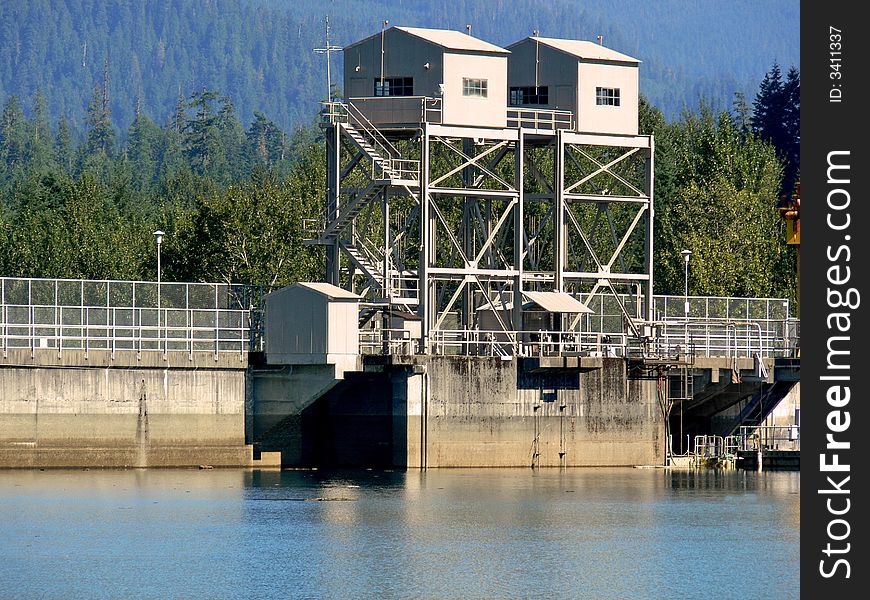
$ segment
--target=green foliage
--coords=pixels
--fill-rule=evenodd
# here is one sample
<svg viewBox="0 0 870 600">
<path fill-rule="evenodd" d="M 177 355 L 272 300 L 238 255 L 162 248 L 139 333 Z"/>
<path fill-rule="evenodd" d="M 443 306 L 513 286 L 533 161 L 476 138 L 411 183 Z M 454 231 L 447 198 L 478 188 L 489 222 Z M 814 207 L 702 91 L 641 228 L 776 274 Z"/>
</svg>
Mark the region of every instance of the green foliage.
<svg viewBox="0 0 870 600">
<path fill-rule="evenodd" d="M 644 103 L 641 113 L 641 129 L 656 136 L 656 166 L 655 273 L 657 293 L 682 294 L 684 285 L 684 265 L 680 253 L 684 248 L 692 251 L 689 273 L 689 293 L 698 295 L 794 297 L 794 255 L 784 242 L 783 226 L 775 209 L 783 167 L 770 144 L 743 130 L 726 111 L 717 112 L 705 107 L 698 114 L 686 113 L 675 123 L 667 124 L 659 112 Z"/>
<path fill-rule="evenodd" d="M 247 282 L 274 286 L 319 277 L 324 265 L 318 249 L 303 245 L 303 219 L 320 214 L 325 178 L 319 134 L 301 129 L 289 137 L 260 112 L 247 133 L 238 121 L 231 103 L 217 92 L 203 91 L 180 103 L 175 120 L 162 129 L 138 109 L 124 146 L 114 150 L 102 89 L 97 89 L 90 107 L 88 134 L 76 147 L 68 120 L 61 118 L 53 137 L 41 106 L 45 99 L 36 97 L 32 120 L 27 120 L 16 97 L 7 101 L 0 126 L 0 149 L 2 153 L 0 189 L 0 265 L 4 276 L 62 277 L 100 279 L 155 279 L 156 255 L 152 231 L 166 230 L 162 273 L 166 280 Z"/>
<path fill-rule="evenodd" d="M 791 194 L 799 173 L 800 149 L 800 73 L 794 66 L 789 69 L 786 80 L 782 80 L 780 66 L 775 62 L 762 81 L 753 104 L 752 127 L 753 131 L 758 137 L 771 143 L 785 164 L 781 191 L 786 194 Z"/>
<path fill-rule="evenodd" d="M 281 285 L 304 279 L 320 279 L 325 260 L 318 248 L 303 245 L 303 220 L 322 215 L 326 179 L 322 140 L 316 128 L 302 128 L 287 136 L 267 115 L 258 112 L 247 128 L 241 125 L 227 96 L 205 89 L 177 102 L 175 114 L 163 127 L 137 109 L 123 145 L 98 133 L 111 116 L 104 109 L 102 88 L 95 94 L 86 135 L 78 137 L 69 120 L 61 117 L 52 136 L 38 95 L 29 120 L 16 96 L 6 101 L 0 119 L 0 262 L 1 274 L 15 276 L 155 279 L 156 255 L 152 231 L 166 230 L 163 251 L 164 280 L 221 281 Z M 662 112 L 642 100 L 640 110 L 641 131 L 655 134 L 655 233 L 656 293 L 683 293 L 682 248 L 691 248 L 690 294 L 765 296 L 793 295 L 794 256 L 786 245 L 775 205 L 783 167 L 773 146 L 726 112 L 704 107 L 669 123 Z M 530 207 L 526 216 L 547 224 L 542 205 Z M 588 227 L 598 216 L 577 210 L 573 215 Z M 395 217 L 403 219 L 412 209 L 398 201 L 393 207 Z M 444 210 L 450 223 L 461 220 L 461 206 Z M 536 260 L 549 262 L 553 248 L 538 248 Z M 512 165 L 505 162 L 501 176 L 512 181 Z M 553 165 L 545 160 L 538 165 L 551 178 Z M 632 214 L 613 214 L 617 227 Z M 606 243 L 609 230 L 601 224 L 598 233 Z M 539 189 L 533 177 L 527 181 L 530 192 Z M 448 168 L 433 159 L 434 170 Z"/>
</svg>

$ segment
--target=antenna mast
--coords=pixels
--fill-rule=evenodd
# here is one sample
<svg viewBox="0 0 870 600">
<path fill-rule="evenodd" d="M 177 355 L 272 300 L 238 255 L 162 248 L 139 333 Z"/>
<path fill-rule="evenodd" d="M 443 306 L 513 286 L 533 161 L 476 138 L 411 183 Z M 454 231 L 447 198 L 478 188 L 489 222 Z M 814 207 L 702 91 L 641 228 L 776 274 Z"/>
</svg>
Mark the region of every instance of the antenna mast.
<svg viewBox="0 0 870 600">
<path fill-rule="evenodd" d="M 321 48 L 315 48 L 313 52 L 320 54 L 325 54 L 327 59 L 327 101 L 332 102 L 331 64 L 331 52 L 343 49 L 339 46 L 331 45 L 329 39 L 330 30 L 329 23 L 329 18 L 327 14 L 326 19 L 326 40 L 325 47 Z"/>
</svg>

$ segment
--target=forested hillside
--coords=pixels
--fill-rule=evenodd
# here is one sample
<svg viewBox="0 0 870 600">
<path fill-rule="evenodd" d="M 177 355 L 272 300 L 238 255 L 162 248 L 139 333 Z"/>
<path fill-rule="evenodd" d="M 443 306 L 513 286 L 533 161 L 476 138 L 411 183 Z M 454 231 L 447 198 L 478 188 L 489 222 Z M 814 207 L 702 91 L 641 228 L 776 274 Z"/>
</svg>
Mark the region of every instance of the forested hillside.
<svg viewBox="0 0 870 600">
<path fill-rule="evenodd" d="M 602 34 L 607 45 L 643 59 L 641 129 L 656 136 L 656 292 L 682 292 L 680 249 L 691 246 L 694 253 L 690 294 L 794 295 L 794 255 L 784 243 L 775 204 L 780 193 L 790 193 L 799 174 L 800 75 L 797 66 L 797 3 L 702 0 L 657 2 L 500 0 L 428 1 L 401 0 L 297 2 L 274 0 L 33 0 L 0 3 L 0 276 L 149 279 L 156 276 L 153 230 L 165 230 L 163 273 L 167 280 L 224 281 L 276 285 L 323 277 L 323 251 L 303 244 L 303 222 L 321 214 L 325 192 L 324 144 L 314 123 L 319 101 L 325 94 L 325 59 L 312 49 L 323 44 L 323 18 L 330 13 L 335 43 L 344 44 L 377 30 L 382 22 L 464 29 L 498 44 L 507 44 L 537 29 L 547 36 L 593 39 Z"/>
<path fill-rule="evenodd" d="M 544 36 L 593 39 L 600 34 L 608 46 L 642 59 L 642 93 L 671 120 L 686 106 L 696 110 L 702 97 L 723 108 L 729 107 L 735 91 L 751 94 L 772 62 L 799 66 L 798 2 L 794 0 L 736 1 L 550 0 L 328 0 L 316 1 L 254 0 L 31 0 L 0 3 L 0 103 L 15 94 L 29 108 L 40 90 L 49 121 L 65 115 L 74 136 L 86 129 L 86 110 L 94 89 L 108 76 L 108 103 L 119 138 L 123 139 L 139 104 L 161 126 L 173 117 L 178 99 L 203 90 L 219 90 L 231 100 L 242 122 L 249 123 L 258 110 L 286 130 L 309 122 L 325 92 L 325 58 L 312 51 L 324 43 L 324 16 L 330 15 L 335 44 L 346 44 L 377 31 L 385 18 L 393 24 L 463 29 L 470 23 L 473 34 L 504 46 L 538 29 Z M 341 67 L 340 52 L 333 66 Z"/>
<path fill-rule="evenodd" d="M 76 143 L 64 118 L 54 128 L 47 117 L 43 96 L 37 95 L 28 117 L 16 95 L 5 101 L 0 116 L 0 274 L 8 276 L 150 279 L 156 275 L 152 231 L 165 230 L 163 273 L 167 280 L 239 282 L 272 285 L 323 277 L 324 257 L 319 250 L 303 244 L 305 220 L 322 215 L 326 181 L 322 140 L 316 127 L 300 128 L 290 135 L 260 113 L 243 126 L 229 98 L 215 91 L 200 91 L 177 101 L 172 117 L 161 127 L 139 106 L 121 142 L 111 124 L 107 79 L 94 90 L 88 106 L 85 136 Z M 640 115 L 641 131 L 656 135 L 656 246 L 657 292 L 674 293 L 682 290 L 681 248 L 692 247 L 695 254 L 691 293 L 730 295 L 794 295 L 794 257 L 784 243 L 775 203 L 781 188 L 788 194 L 799 171 L 799 71 L 791 68 L 784 78 L 778 65 L 772 66 L 752 100 L 730 111 L 705 108 L 668 123 L 661 112 L 644 101 Z"/>
</svg>

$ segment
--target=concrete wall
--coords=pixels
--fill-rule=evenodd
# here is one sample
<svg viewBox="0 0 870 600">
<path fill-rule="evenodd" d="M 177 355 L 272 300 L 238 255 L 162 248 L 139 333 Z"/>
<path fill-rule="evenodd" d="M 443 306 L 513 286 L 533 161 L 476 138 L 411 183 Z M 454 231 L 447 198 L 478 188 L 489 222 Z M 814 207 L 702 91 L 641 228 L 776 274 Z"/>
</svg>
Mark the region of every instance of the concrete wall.
<svg viewBox="0 0 870 600">
<path fill-rule="evenodd" d="M 271 383 L 261 374 L 255 376 L 255 418 L 272 406 L 271 426 L 254 437 L 264 450 L 283 450 L 285 464 L 304 466 L 484 467 L 573 466 L 621 466 L 663 464 L 665 443 L 663 422 L 655 396 L 655 382 L 628 379 L 623 359 L 599 359 L 601 367 L 588 372 L 525 373 L 518 361 L 504 361 L 497 357 L 410 357 L 407 364 L 382 366 L 378 372 L 349 373 L 320 397 L 293 404 L 290 400 L 291 390 L 300 389 L 302 373 L 280 375 L 276 370 Z M 276 420 L 276 407 L 283 406 L 283 418 Z M 285 394 L 288 401 L 281 406 L 279 395 Z M 266 399 L 268 388 L 276 397 Z"/>
<path fill-rule="evenodd" d="M 421 401 L 408 404 L 408 423 L 421 422 L 424 432 L 409 427 L 409 466 L 416 466 L 421 462 L 431 467 L 597 466 L 616 466 L 664 464 L 664 426 L 655 395 L 654 381 L 628 379 L 623 359 L 602 359 L 602 368 L 580 374 L 567 372 L 538 374 L 524 373 L 518 361 L 503 361 L 498 358 L 464 357 L 434 357 L 421 360 L 427 370 L 422 382 L 411 380 L 410 385 L 424 389 Z M 413 454 L 421 438 L 425 443 L 423 458 Z"/>
<path fill-rule="evenodd" d="M 252 402 L 249 424 L 249 439 L 259 451 L 282 451 L 282 460 L 289 465 L 303 465 L 303 432 L 302 415 L 313 403 L 327 395 L 335 386 L 343 381 L 345 368 L 349 369 L 351 365 L 338 366 L 330 364 L 318 365 L 299 365 L 279 366 L 265 365 L 252 369 L 249 382 Z"/>
<path fill-rule="evenodd" d="M 121 467 L 164 466 L 250 466 L 252 449 L 245 445 L 245 370 L 248 360 L 240 361 L 239 356 L 190 360 L 186 354 L 166 359 L 160 353 L 144 354 L 144 360 L 118 353 L 113 360 L 107 352 L 91 351 L 86 359 L 83 352 L 66 352 L 59 358 L 56 351 L 37 351 L 32 359 L 28 351 L 22 351 L 22 361 L 10 357 L 0 363 L 0 467 Z"/>
<path fill-rule="evenodd" d="M 782 427 L 789 426 L 800 425 L 800 382 L 798 381 L 794 386 L 778 404 L 771 414 L 766 419 L 764 425 Z"/>
</svg>

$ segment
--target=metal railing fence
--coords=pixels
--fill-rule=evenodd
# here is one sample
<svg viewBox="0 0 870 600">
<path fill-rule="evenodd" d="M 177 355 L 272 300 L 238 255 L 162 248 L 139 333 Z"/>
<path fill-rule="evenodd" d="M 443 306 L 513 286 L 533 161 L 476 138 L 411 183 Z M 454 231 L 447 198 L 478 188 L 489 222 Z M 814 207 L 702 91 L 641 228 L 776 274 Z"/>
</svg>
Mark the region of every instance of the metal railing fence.
<svg viewBox="0 0 870 600">
<path fill-rule="evenodd" d="M 518 107 L 509 107 L 507 110 L 507 127 L 515 127 L 533 129 L 553 131 L 560 129 L 574 129 L 574 114 L 570 111 L 546 109 L 537 109 Z"/>
<path fill-rule="evenodd" d="M 741 426 L 738 431 L 738 436 L 740 440 L 740 450 L 744 451 L 773 450 L 800 450 L 800 425 L 785 425 L 783 426 Z"/>
<path fill-rule="evenodd" d="M 5 357 L 12 348 L 52 349 L 61 353 L 65 350 L 120 350 L 178 352 L 246 353 L 252 344 L 251 308 L 260 303 L 263 290 L 258 287 L 210 283 L 162 283 L 138 281 L 7 278 L 0 278 L 0 345 Z"/>
</svg>

